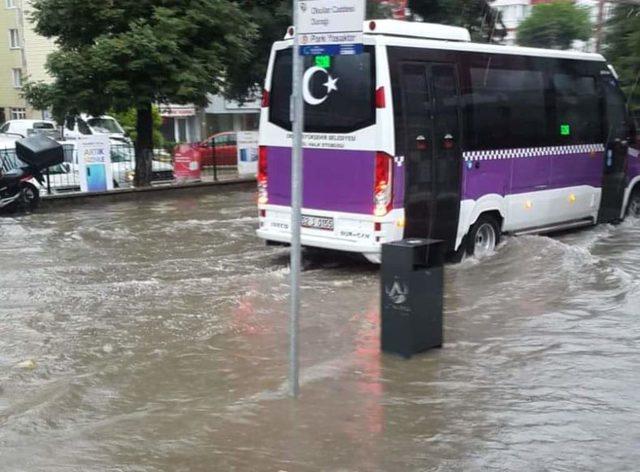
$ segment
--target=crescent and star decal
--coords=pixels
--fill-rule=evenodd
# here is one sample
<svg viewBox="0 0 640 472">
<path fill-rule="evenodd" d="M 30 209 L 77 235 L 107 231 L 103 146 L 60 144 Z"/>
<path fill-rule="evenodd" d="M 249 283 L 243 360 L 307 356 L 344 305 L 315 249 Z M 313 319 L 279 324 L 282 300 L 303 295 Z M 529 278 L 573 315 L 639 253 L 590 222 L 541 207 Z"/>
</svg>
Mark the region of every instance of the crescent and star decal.
<svg viewBox="0 0 640 472">
<path fill-rule="evenodd" d="M 316 66 L 307 69 L 303 77 L 303 97 L 306 103 L 313 106 L 318 105 L 324 102 L 332 91 L 337 91 L 338 89 L 336 84 L 339 79 L 338 78 L 334 78 L 323 68 Z M 327 92 L 325 96 L 321 98 L 318 98 L 313 95 L 310 90 L 310 83 L 313 76 L 320 72 L 326 74 L 328 80 L 323 85 L 327 88 Z"/>
</svg>

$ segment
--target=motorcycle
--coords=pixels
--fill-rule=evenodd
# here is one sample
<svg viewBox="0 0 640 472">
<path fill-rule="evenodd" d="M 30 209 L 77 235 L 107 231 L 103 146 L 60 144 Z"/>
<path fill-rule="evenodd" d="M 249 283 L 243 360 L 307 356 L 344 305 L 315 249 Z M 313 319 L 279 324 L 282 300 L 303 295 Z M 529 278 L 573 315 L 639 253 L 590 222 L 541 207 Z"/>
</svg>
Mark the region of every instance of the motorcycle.
<svg viewBox="0 0 640 472">
<path fill-rule="evenodd" d="M 64 159 L 63 147 L 56 141 L 43 135 L 37 135 L 16 141 L 16 154 L 19 160 L 27 165 L 0 174 L 0 210 L 11 211 L 19 210 L 32 211 L 36 209 L 40 201 L 40 195 L 38 189 L 28 180 L 35 179 L 44 186 L 44 178 L 41 172 L 47 168 L 62 163 Z"/>
</svg>

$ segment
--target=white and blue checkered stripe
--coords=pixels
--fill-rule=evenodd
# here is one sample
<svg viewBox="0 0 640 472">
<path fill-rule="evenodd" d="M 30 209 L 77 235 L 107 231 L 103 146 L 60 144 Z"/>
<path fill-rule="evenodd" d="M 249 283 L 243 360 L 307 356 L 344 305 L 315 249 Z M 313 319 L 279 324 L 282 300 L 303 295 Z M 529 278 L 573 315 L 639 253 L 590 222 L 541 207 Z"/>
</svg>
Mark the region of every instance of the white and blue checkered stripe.
<svg viewBox="0 0 640 472">
<path fill-rule="evenodd" d="M 495 160 L 519 158 L 530 157 L 540 157 L 577 154 L 586 154 L 594 152 L 603 152 L 605 149 L 603 144 L 584 144 L 582 145 L 556 146 L 529 148 L 521 148 L 511 149 L 493 150 L 473 151 L 463 152 L 463 158 L 467 161 L 490 160 Z"/>
</svg>

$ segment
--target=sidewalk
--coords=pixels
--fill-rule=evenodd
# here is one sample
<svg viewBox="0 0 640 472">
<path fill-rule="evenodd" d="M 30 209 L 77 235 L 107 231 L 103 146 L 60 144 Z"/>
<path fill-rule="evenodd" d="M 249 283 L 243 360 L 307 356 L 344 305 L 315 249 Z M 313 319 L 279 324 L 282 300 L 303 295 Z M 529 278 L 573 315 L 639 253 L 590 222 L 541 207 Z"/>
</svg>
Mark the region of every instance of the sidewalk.
<svg viewBox="0 0 640 472">
<path fill-rule="evenodd" d="M 216 182 L 213 178 L 213 173 L 204 175 L 200 181 L 186 182 L 169 181 L 160 183 L 155 183 L 148 187 L 134 188 L 119 188 L 104 192 L 72 192 L 48 195 L 42 194 L 42 207 L 48 207 L 72 204 L 82 204 L 92 202 L 109 202 L 143 198 L 147 196 L 155 196 L 159 194 L 174 195 L 187 193 L 192 194 L 199 194 L 211 191 L 217 187 L 238 187 L 249 188 L 255 185 L 256 177 L 240 177 L 235 169 L 223 170 L 219 169 Z"/>
</svg>

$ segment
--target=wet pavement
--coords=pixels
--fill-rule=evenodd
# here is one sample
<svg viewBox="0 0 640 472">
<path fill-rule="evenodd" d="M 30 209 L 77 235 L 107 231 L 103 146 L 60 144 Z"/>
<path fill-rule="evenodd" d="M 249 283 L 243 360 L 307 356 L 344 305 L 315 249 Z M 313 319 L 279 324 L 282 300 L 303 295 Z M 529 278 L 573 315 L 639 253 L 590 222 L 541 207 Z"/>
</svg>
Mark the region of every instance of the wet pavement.
<svg viewBox="0 0 640 472">
<path fill-rule="evenodd" d="M 288 259 L 286 248 L 267 248 L 253 236 L 257 222 L 253 191 L 235 191 L 224 194 L 80 207 L 0 220 L 0 471 L 425 471 L 525 470 L 530 471 L 636 471 L 640 460 L 640 221 L 628 221 L 619 226 L 603 226 L 552 238 L 532 236 L 507 239 L 494 256 L 446 267 L 445 347 L 407 360 L 380 354 L 378 347 L 378 267 L 347 257 L 309 253 L 305 258 L 301 331 L 301 398 L 295 401 L 286 396 Z"/>
</svg>

